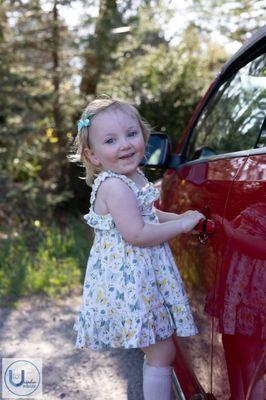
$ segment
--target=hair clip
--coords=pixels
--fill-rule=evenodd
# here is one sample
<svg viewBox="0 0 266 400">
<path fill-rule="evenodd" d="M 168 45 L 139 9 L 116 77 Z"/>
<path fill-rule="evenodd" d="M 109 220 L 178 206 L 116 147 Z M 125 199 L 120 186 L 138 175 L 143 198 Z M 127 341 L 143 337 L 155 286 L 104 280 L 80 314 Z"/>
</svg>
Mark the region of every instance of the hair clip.
<svg viewBox="0 0 266 400">
<path fill-rule="evenodd" d="M 78 122 L 77 127 L 78 125 L 78 130 L 82 129 L 81 128 L 90 126 L 91 122 L 89 118 L 85 118 L 87 119 L 80 119 Z"/>
</svg>

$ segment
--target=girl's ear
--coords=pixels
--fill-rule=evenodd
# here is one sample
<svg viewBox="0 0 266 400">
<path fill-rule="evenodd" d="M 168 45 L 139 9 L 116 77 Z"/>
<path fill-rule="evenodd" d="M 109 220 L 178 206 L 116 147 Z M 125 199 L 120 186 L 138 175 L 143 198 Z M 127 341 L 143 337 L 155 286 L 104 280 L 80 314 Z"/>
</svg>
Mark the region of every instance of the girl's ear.
<svg viewBox="0 0 266 400">
<path fill-rule="evenodd" d="M 88 148 L 84 149 L 84 154 L 85 158 L 87 158 L 91 163 L 92 164 L 96 166 L 99 166 L 100 164 L 100 162 L 95 154 L 92 149 Z"/>
</svg>

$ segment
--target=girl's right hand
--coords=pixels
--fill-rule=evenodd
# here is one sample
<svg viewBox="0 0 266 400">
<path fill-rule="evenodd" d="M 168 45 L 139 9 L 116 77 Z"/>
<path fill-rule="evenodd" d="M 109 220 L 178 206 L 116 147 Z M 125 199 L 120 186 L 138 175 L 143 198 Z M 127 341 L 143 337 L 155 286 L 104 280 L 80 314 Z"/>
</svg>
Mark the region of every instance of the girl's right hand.
<svg viewBox="0 0 266 400">
<path fill-rule="evenodd" d="M 181 221 L 183 229 L 183 232 L 186 233 L 192 230 L 196 227 L 201 219 L 205 219 L 205 216 L 201 213 L 195 210 L 189 210 L 184 213 L 182 218 Z"/>
</svg>

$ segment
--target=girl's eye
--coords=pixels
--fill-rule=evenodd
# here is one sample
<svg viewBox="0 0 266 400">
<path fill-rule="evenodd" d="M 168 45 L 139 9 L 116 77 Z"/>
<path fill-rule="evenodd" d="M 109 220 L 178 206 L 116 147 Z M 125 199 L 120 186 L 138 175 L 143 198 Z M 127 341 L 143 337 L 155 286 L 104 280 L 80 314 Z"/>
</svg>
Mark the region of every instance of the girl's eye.
<svg viewBox="0 0 266 400">
<path fill-rule="evenodd" d="M 114 139 L 112 138 L 110 138 L 106 140 L 105 143 L 110 144 L 114 143 Z"/>
<path fill-rule="evenodd" d="M 130 137 L 135 136 L 139 133 L 136 131 L 132 131 L 128 133 L 129 138 Z"/>
</svg>

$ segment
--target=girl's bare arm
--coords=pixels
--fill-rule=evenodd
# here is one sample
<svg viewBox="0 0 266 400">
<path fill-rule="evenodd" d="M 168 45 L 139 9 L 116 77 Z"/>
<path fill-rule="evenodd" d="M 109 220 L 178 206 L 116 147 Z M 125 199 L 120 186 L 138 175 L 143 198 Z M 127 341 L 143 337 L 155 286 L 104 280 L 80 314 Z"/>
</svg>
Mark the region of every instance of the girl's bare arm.
<svg viewBox="0 0 266 400">
<path fill-rule="evenodd" d="M 156 213 L 160 223 L 176 220 L 182 218 L 182 214 L 178 214 L 169 212 L 165 212 L 160 210 L 156 208 L 155 209 Z"/>
<path fill-rule="evenodd" d="M 202 214 L 196 211 L 192 211 L 181 218 L 174 220 L 161 223 L 150 223 L 144 222 L 143 218 L 138 208 L 135 195 L 128 185 L 118 178 L 112 177 L 106 180 L 101 184 L 102 188 L 101 193 L 106 204 L 108 211 L 112 216 L 116 226 L 125 240 L 134 245 L 145 247 L 157 245 L 162 243 L 170 239 L 179 234 L 188 232 L 196 226 L 201 218 L 205 218 Z"/>
</svg>

